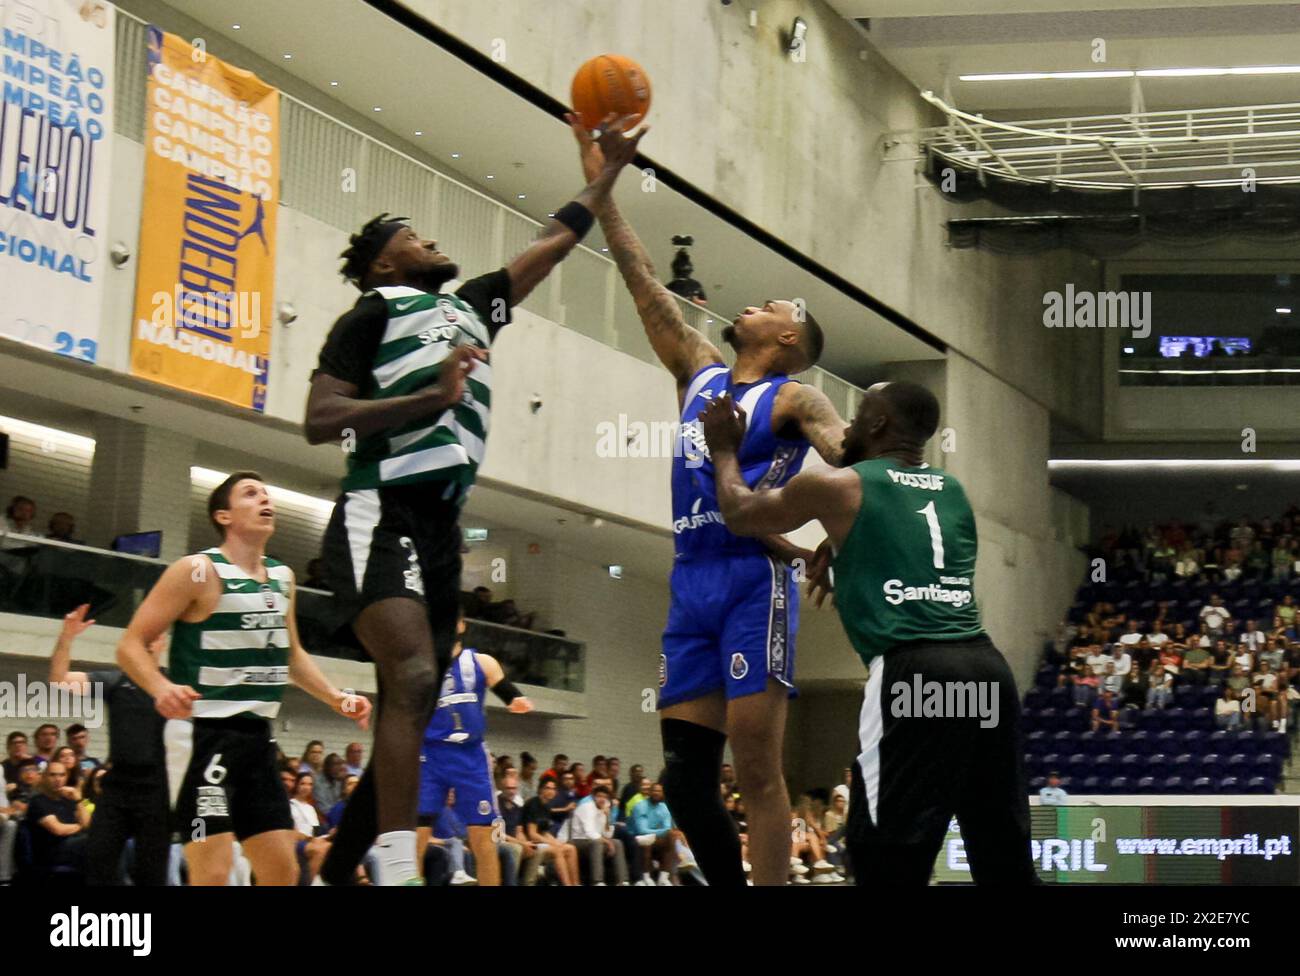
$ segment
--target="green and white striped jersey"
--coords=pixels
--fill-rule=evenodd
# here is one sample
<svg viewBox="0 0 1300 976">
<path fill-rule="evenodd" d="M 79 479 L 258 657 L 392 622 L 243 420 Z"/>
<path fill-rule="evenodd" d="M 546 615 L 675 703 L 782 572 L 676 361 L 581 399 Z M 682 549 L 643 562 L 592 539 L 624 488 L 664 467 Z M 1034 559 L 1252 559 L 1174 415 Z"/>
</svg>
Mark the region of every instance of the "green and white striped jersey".
<svg viewBox="0 0 1300 976">
<path fill-rule="evenodd" d="M 287 620 L 290 610 L 291 568 L 269 557 L 262 558 L 268 581 L 259 582 L 225 557 L 217 547 L 201 552 L 210 559 L 223 589 L 212 615 L 200 622 L 176 621 L 171 634 L 169 678 L 178 685 L 190 685 L 203 696 L 193 703 L 193 717 L 208 719 L 239 717 L 276 718 L 288 679 L 290 644 Z"/>
<path fill-rule="evenodd" d="M 434 294 L 408 286 L 385 286 L 367 292 L 352 311 L 339 320 L 322 350 L 319 370 L 353 383 L 365 399 L 384 399 L 412 394 L 437 383 L 443 363 L 453 348 L 467 342 L 487 350 L 497 329 L 509 319 L 509 278 L 504 269 L 468 282 L 455 293 Z M 344 491 L 427 483 L 442 497 L 463 500 L 484 457 L 492 395 L 492 370 L 487 362 L 478 362 L 468 377 L 462 401 L 440 414 L 358 440 L 348 457 L 348 472 L 341 485 Z"/>
</svg>

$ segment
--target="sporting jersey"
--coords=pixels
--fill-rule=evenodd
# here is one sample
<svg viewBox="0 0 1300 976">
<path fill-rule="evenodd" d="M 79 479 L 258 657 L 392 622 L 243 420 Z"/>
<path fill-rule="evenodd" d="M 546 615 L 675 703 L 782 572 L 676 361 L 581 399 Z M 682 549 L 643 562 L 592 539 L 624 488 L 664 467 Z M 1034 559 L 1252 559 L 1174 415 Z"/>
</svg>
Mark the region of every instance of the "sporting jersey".
<svg viewBox="0 0 1300 976">
<path fill-rule="evenodd" d="M 879 458 L 852 465 L 861 480 L 862 502 L 857 517 L 833 561 L 836 606 L 848 637 L 865 663 L 899 643 L 922 640 L 957 640 L 977 637 L 984 632 L 974 594 L 977 536 L 975 518 L 962 486 L 952 475 L 928 466 L 907 467 L 890 458 Z"/>
<path fill-rule="evenodd" d="M 705 407 L 725 391 L 746 414 L 747 427 L 736 456 L 746 484 L 755 491 L 782 486 L 799 471 L 810 445 L 806 440 L 781 438 L 772 431 L 772 409 L 781 386 L 794 381 L 782 374 L 771 374 L 754 383 L 734 384 L 729 368 L 719 363 L 702 368 L 691 379 L 682 404 L 680 441 L 673 458 L 672 475 L 673 526 L 677 559 L 683 559 L 751 553 L 764 554 L 767 550 L 762 540 L 733 535 L 725 526 L 718 507 L 713 468 L 698 417 Z"/>
<path fill-rule="evenodd" d="M 483 741 L 485 730 L 485 697 L 488 687 L 481 664 L 475 651 L 465 647 L 452 662 L 444 676 L 436 708 L 425 733 L 425 743 L 447 742 L 459 744 L 477 744 Z"/>
<path fill-rule="evenodd" d="M 275 559 L 262 557 L 268 580 L 261 583 L 225 557 L 217 547 L 201 552 L 210 559 L 221 585 L 221 595 L 211 615 L 201 622 L 178 621 L 173 625 L 169 656 L 169 677 L 174 684 L 192 687 L 203 696 L 192 705 L 193 718 L 277 717 L 287 682 L 290 645 L 287 617 L 289 612 L 291 569 Z"/>
<path fill-rule="evenodd" d="M 438 383 L 442 363 L 454 348 L 464 343 L 487 350 L 496 331 L 510 319 L 510 283 L 505 269 L 469 281 L 454 293 L 434 294 L 408 286 L 384 286 L 369 291 L 334 326 L 321 353 L 318 371 L 354 384 L 360 398 L 378 400 L 410 395 Z M 463 502 L 484 458 L 491 402 L 492 371 L 488 362 L 476 362 L 466 380 L 463 400 L 437 415 L 417 419 L 397 428 L 359 438 L 347 455 L 347 473 L 342 482 L 342 491 L 426 483 L 442 498 Z"/>
</svg>

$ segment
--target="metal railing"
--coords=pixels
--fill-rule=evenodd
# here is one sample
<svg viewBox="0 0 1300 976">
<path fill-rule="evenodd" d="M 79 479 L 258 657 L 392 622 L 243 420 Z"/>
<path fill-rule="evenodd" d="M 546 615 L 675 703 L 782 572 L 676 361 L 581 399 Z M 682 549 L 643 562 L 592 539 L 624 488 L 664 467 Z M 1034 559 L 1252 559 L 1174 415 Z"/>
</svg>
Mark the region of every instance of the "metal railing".
<svg viewBox="0 0 1300 976">
<path fill-rule="evenodd" d="M 281 202 L 341 231 L 352 232 L 381 210 L 410 216 L 414 226 L 436 232 L 441 247 L 467 269 L 486 270 L 503 265 L 536 238 L 541 223 L 417 159 L 281 91 Z M 658 364 L 613 260 L 580 244 L 521 307 L 648 363 Z M 120 9 L 117 19 L 115 130 L 135 142 L 144 141 L 147 82 L 145 22 Z M 799 378 L 824 390 L 847 419 L 862 391 L 816 366 Z M 731 363 L 730 350 L 721 342 L 720 333 L 727 321 L 678 297 L 687 323 L 705 333 Z M 356 192 L 340 192 L 345 169 L 355 177 Z"/>
<path fill-rule="evenodd" d="M 1240 186 L 1248 180 L 1258 183 L 1300 183 L 1300 103 L 1294 103 L 1047 119 L 1006 123 L 962 111 L 927 90 L 921 95 L 947 117 L 946 125 L 890 135 L 887 144 L 913 143 L 948 160 L 986 173 L 1023 182 L 1087 188 L 1159 188 L 1181 186 Z"/>
<path fill-rule="evenodd" d="M 0 612 L 58 619 L 82 603 L 90 605 L 87 617 L 104 626 L 123 628 L 168 565 L 166 561 L 20 534 L 0 534 Z M 513 681 L 559 690 L 583 692 L 585 684 L 585 644 L 564 637 L 469 619 L 464 643 L 497 657 Z M 334 631 L 333 595 L 325 591 L 298 585 L 296 617 L 303 645 L 313 654 L 351 660 L 366 660 L 358 645 L 339 640 Z"/>
<path fill-rule="evenodd" d="M 1255 355 L 1208 358 L 1180 357 L 1176 358 L 1126 356 L 1122 358 L 1119 373 L 1121 386 L 1285 386 L 1300 385 L 1300 357 Z"/>
</svg>

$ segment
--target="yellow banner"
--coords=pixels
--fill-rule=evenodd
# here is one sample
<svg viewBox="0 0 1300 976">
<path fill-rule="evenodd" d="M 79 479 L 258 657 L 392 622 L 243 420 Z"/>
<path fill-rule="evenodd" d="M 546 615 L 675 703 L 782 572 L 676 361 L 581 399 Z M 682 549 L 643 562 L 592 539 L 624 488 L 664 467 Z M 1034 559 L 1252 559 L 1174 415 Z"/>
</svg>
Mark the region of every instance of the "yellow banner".
<svg viewBox="0 0 1300 976">
<path fill-rule="evenodd" d="M 131 356 L 131 374 L 259 411 L 264 410 L 270 361 L 275 238 L 279 176 L 279 93 L 250 72 L 231 66 L 181 38 L 149 26 L 145 180 Z"/>
</svg>

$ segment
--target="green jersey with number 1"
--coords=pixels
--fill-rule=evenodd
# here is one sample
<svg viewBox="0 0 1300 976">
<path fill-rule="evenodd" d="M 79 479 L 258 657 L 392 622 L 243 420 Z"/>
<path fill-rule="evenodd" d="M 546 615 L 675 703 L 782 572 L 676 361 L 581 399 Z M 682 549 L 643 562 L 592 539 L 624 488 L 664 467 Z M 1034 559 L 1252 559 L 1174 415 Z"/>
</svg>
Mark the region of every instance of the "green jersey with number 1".
<svg viewBox="0 0 1300 976">
<path fill-rule="evenodd" d="M 853 464 L 862 484 L 862 504 L 849 533 L 833 561 L 836 606 L 850 640 L 865 664 L 899 643 L 970 639 L 984 634 L 973 592 L 978 537 L 974 515 L 962 486 L 953 476 L 928 466 L 908 467 L 888 457 Z"/>
</svg>

